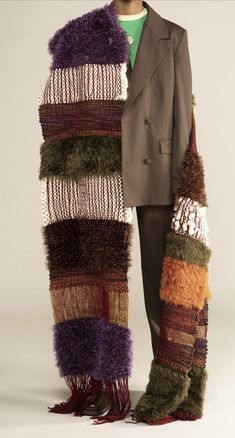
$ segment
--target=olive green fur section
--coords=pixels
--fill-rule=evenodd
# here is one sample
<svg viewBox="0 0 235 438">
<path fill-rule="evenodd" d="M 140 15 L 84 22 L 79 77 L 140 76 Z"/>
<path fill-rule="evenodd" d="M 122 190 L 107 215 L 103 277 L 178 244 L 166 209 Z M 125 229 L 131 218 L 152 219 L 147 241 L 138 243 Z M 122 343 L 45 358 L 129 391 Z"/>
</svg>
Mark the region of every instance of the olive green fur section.
<svg viewBox="0 0 235 438">
<path fill-rule="evenodd" d="M 211 255 L 211 249 L 202 242 L 198 240 L 188 236 L 181 235 L 178 233 L 173 232 L 175 231 L 169 231 L 166 237 L 166 241 L 165 256 L 171 257 L 177 259 L 182 260 L 190 264 L 195 264 L 207 268 Z"/>
<path fill-rule="evenodd" d="M 169 414 L 174 411 L 181 402 L 186 398 L 190 384 L 190 379 L 186 373 L 175 370 L 167 366 L 157 363 L 155 359 L 152 359 L 151 368 L 149 375 L 149 381 L 146 387 L 145 393 L 141 396 L 136 405 L 134 410 L 136 420 L 139 421 L 143 420 L 145 416 L 152 420 L 161 418 L 161 417 Z"/>
<path fill-rule="evenodd" d="M 190 370 L 188 374 L 191 379 L 190 385 L 187 398 L 177 407 L 177 410 L 182 410 L 189 411 L 194 414 L 198 417 L 201 418 L 203 414 L 204 399 L 208 377 L 208 373 L 206 368 L 202 368 L 196 365 L 193 365 Z"/>
<path fill-rule="evenodd" d="M 40 157 L 41 155 L 39 174 L 39 179 L 55 176 L 62 179 L 78 179 L 87 175 L 110 175 L 115 172 L 121 173 L 121 141 L 120 137 L 99 136 L 78 136 L 60 140 L 48 140 L 42 143 L 40 147 Z"/>
</svg>

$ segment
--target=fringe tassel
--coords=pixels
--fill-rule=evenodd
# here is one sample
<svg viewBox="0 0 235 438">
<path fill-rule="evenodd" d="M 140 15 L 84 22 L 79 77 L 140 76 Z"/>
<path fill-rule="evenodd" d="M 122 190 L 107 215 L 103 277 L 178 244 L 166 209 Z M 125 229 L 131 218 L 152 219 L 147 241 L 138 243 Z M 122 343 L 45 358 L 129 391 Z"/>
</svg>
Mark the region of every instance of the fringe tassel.
<svg viewBox="0 0 235 438">
<path fill-rule="evenodd" d="M 150 425 L 159 425 L 169 423 L 174 421 L 178 421 L 176 420 L 179 419 L 172 415 L 167 415 L 162 417 L 158 419 L 151 419 L 147 416 L 143 417 L 143 419 L 139 420 L 136 416 L 135 409 L 132 409 L 131 412 L 131 417 L 132 421 L 126 421 L 126 423 L 134 423 L 145 422 Z"/>
<path fill-rule="evenodd" d="M 176 414 L 175 413 L 175 418 L 182 421 L 194 421 L 201 418 L 202 417 L 198 417 L 190 411 L 185 410 L 181 409 L 183 410 L 178 410 Z"/>
<path fill-rule="evenodd" d="M 91 376 L 87 374 L 76 376 L 66 376 L 64 377 L 66 385 L 71 389 L 71 396 L 67 400 L 60 403 L 56 403 L 53 407 L 48 407 L 50 412 L 59 413 L 63 414 L 75 412 L 75 415 L 80 415 L 83 409 L 86 408 L 90 401 L 90 397 L 97 393 L 99 389 L 102 382 L 101 380 L 96 380 Z"/>
<path fill-rule="evenodd" d="M 128 386 L 128 378 L 124 379 L 120 379 L 112 381 L 105 380 L 105 384 L 107 400 L 109 405 L 109 410 L 105 415 L 101 416 L 93 416 L 90 418 L 95 419 L 94 424 L 102 424 L 108 422 L 112 422 L 117 421 L 123 419 L 127 416 L 130 411 L 131 405 L 130 394 Z"/>
</svg>

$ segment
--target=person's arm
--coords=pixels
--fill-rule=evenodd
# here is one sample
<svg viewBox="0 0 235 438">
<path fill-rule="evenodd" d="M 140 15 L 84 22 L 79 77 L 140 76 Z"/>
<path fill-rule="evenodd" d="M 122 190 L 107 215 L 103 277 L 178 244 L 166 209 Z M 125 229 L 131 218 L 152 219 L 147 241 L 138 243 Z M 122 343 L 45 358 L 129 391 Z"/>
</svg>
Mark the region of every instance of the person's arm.
<svg viewBox="0 0 235 438">
<path fill-rule="evenodd" d="M 172 190 L 175 195 L 177 194 L 177 190 L 179 185 L 180 173 L 186 150 L 189 144 L 190 138 L 192 118 L 192 76 L 189 52 L 187 30 L 183 29 L 182 35 L 174 53 L 175 82 L 174 89 L 174 99 L 173 122 L 173 134 L 172 157 L 172 167 L 171 171 L 172 179 Z"/>
</svg>

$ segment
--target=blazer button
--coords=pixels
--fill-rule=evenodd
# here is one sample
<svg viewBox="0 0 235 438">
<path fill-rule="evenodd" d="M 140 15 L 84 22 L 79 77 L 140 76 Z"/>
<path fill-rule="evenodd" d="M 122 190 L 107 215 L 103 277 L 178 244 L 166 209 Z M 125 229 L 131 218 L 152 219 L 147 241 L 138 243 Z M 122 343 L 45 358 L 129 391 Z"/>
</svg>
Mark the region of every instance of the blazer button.
<svg viewBox="0 0 235 438">
<path fill-rule="evenodd" d="M 145 117 L 145 124 L 149 125 L 153 122 L 152 121 L 151 119 L 147 117 L 146 119 Z"/>
<path fill-rule="evenodd" d="M 150 164 L 151 162 L 151 158 L 145 158 L 144 160 L 145 164 Z"/>
</svg>

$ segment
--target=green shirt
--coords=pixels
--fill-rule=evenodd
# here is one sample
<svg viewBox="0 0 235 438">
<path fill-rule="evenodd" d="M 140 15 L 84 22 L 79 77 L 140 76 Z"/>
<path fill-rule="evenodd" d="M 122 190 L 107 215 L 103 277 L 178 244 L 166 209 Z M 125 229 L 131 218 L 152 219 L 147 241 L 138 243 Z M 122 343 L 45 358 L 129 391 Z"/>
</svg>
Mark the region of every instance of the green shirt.
<svg viewBox="0 0 235 438">
<path fill-rule="evenodd" d="M 147 10 L 148 9 L 144 8 L 143 9 L 140 13 L 127 15 L 118 15 L 119 23 L 122 28 L 126 31 L 129 44 L 129 54 L 130 60 L 132 67 L 133 68 L 138 47 L 144 22 L 147 16 Z"/>
</svg>

